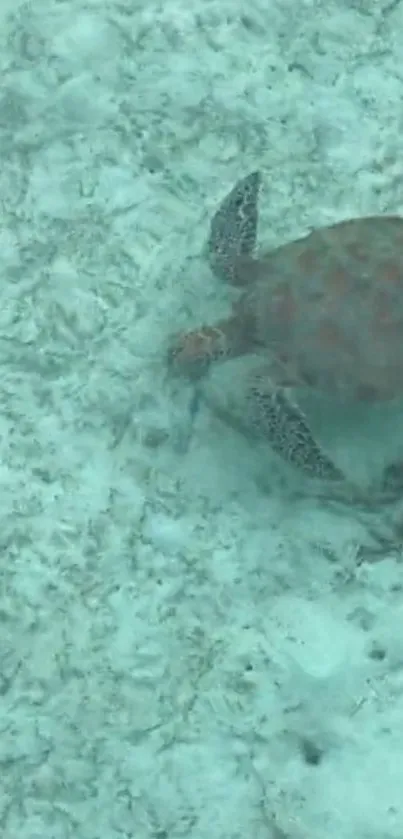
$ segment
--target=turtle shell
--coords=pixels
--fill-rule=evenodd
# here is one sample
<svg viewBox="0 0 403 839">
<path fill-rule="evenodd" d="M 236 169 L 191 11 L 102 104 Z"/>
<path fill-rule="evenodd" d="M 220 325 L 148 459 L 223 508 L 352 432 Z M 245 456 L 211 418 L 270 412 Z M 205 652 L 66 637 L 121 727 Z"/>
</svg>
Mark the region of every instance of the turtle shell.
<svg viewBox="0 0 403 839">
<path fill-rule="evenodd" d="M 389 216 L 348 220 L 313 232 L 303 239 L 287 244 L 255 260 L 241 259 L 237 266 L 240 284 L 248 287 L 238 307 L 238 317 L 242 310 L 249 325 L 253 320 L 253 341 L 251 336 L 251 349 L 268 350 L 284 373 L 284 383 L 311 387 L 329 392 L 347 399 L 374 401 L 391 399 L 403 393 L 403 218 Z"/>
</svg>

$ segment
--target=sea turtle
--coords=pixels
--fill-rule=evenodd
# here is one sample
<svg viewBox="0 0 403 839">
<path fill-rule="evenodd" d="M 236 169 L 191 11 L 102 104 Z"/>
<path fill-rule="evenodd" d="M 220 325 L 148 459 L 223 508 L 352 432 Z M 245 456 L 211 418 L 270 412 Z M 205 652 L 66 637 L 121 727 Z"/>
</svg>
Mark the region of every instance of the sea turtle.
<svg viewBox="0 0 403 839">
<path fill-rule="evenodd" d="M 390 400 L 403 394 L 403 219 L 396 216 L 377 216 L 352 219 L 315 230 L 305 237 L 282 246 L 257 258 L 253 256 L 256 244 L 258 213 L 257 207 L 261 181 L 260 172 L 253 172 L 238 182 L 223 201 L 212 219 L 208 243 L 208 262 L 216 276 L 241 289 L 241 294 L 229 318 L 181 335 L 172 341 L 169 352 L 170 364 L 194 379 L 204 373 L 212 362 L 251 353 L 259 355 L 265 363 L 249 381 L 248 415 L 245 422 L 250 431 L 269 440 L 274 450 L 310 476 L 341 480 L 341 472 L 315 440 L 304 414 L 290 396 L 304 387 L 328 394 L 344 403 L 370 403 Z M 395 480 L 402 468 L 391 467 L 390 476 Z"/>
</svg>

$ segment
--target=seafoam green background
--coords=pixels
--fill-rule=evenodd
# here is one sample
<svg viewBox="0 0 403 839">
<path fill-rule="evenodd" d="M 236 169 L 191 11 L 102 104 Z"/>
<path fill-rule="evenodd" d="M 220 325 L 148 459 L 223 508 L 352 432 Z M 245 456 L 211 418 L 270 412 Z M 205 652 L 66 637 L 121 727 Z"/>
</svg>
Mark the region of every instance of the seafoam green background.
<svg viewBox="0 0 403 839">
<path fill-rule="evenodd" d="M 264 175 L 260 236 L 268 248 L 315 226 L 352 215 L 403 211 L 401 136 L 403 3 L 296 0 L 121 2 L 2 2 L 0 30 L 0 346 L 1 374 L 0 451 L 0 826 L 5 839 L 334 839 L 400 839 L 403 833 L 402 570 L 399 552 L 390 553 L 387 523 L 378 511 L 365 521 L 355 510 L 289 491 L 277 461 L 221 425 L 203 404 L 190 429 L 188 388 L 167 379 L 163 358 L 171 332 L 228 310 L 230 293 L 211 276 L 202 254 L 210 213 L 239 177 L 258 166 Z M 377 562 L 356 563 L 373 521 L 388 537 Z"/>
</svg>

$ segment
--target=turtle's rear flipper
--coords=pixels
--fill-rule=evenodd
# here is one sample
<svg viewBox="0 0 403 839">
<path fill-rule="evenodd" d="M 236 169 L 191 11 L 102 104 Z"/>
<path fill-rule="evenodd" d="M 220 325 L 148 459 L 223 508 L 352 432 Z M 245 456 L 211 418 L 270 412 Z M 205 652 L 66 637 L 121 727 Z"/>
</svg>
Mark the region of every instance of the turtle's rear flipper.
<svg viewBox="0 0 403 839">
<path fill-rule="evenodd" d="M 238 182 L 220 205 L 212 220 L 210 227 L 210 233 L 207 244 L 209 264 L 214 274 L 220 279 L 235 285 L 243 285 L 239 273 L 243 278 L 243 273 L 235 270 L 236 263 L 239 258 L 252 255 L 256 243 L 258 219 L 258 199 L 261 180 L 260 172 L 253 172 Z M 245 283 L 249 274 L 245 271 Z"/>
<path fill-rule="evenodd" d="M 284 390 L 272 387 L 269 383 L 254 382 L 249 390 L 248 409 L 250 429 L 252 434 L 261 438 L 266 438 L 275 452 L 288 462 L 303 472 L 306 476 L 326 480 L 345 481 L 344 476 L 323 451 L 312 435 L 304 415 L 292 402 Z"/>
</svg>

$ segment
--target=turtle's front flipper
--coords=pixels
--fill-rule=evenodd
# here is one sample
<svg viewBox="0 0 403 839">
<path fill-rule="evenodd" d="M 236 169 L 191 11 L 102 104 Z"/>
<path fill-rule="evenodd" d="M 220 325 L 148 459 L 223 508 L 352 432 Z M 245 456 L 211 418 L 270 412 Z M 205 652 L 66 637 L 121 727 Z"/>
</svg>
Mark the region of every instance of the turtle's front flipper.
<svg viewBox="0 0 403 839">
<path fill-rule="evenodd" d="M 256 244 L 258 217 L 258 199 L 261 180 L 260 172 L 253 172 L 238 182 L 220 205 L 211 222 L 210 233 L 207 244 L 209 264 L 214 274 L 221 279 L 232 284 L 241 285 L 240 273 L 235 270 L 236 261 L 241 257 L 251 256 Z M 245 272 L 246 278 L 249 273 Z"/>
<path fill-rule="evenodd" d="M 307 476 L 327 480 L 344 481 L 344 477 L 340 471 L 322 450 L 314 438 L 303 414 L 292 402 L 284 390 L 273 387 L 269 382 L 257 380 L 249 389 L 248 409 L 250 429 L 252 434 L 261 438 L 266 438 L 270 443 L 274 451 L 300 470 Z"/>
</svg>

